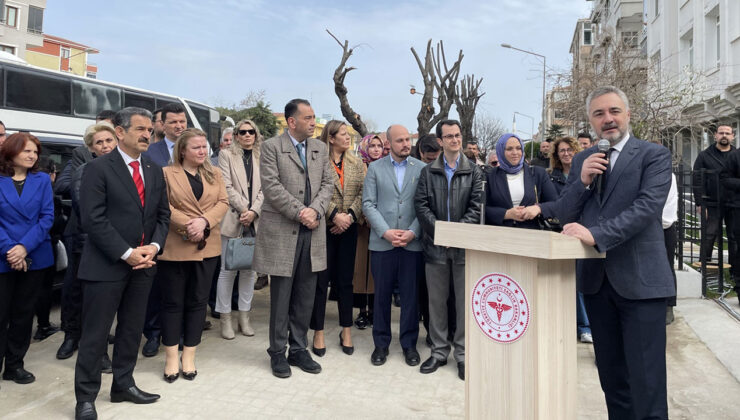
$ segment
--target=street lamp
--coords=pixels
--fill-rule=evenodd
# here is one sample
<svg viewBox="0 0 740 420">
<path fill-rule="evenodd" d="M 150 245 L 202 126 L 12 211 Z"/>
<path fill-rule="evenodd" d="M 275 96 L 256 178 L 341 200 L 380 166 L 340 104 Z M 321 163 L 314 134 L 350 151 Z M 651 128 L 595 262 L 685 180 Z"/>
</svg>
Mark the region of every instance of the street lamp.
<svg viewBox="0 0 740 420">
<path fill-rule="evenodd" d="M 544 140 L 545 126 L 546 122 L 546 56 L 530 51 L 517 48 L 510 45 L 506 43 L 502 43 L 501 46 L 502 47 L 515 50 L 541 58 L 542 58 L 543 62 L 543 71 L 542 94 L 542 140 Z"/>
<path fill-rule="evenodd" d="M 514 111 L 514 130 L 516 130 L 516 115 L 519 115 L 530 119 L 531 121 L 532 126 L 531 130 L 532 142 L 534 143 L 534 118 L 531 116 Z M 530 162 L 534 157 L 534 144 L 533 144 L 531 145 L 530 154 Z"/>
</svg>

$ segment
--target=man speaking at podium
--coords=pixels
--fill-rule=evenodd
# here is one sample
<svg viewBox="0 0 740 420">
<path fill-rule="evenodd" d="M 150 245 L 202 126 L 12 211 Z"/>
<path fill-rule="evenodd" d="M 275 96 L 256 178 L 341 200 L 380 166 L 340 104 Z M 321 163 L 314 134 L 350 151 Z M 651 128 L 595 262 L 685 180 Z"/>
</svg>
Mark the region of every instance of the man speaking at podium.
<svg viewBox="0 0 740 420">
<path fill-rule="evenodd" d="M 661 223 L 661 212 L 671 184 L 671 155 L 665 147 L 638 139 L 629 133 L 630 112 L 628 100 L 623 92 L 615 87 L 606 86 L 595 89 L 588 97 L 586 105 L 590 123 L 602 143 L 602 147 L 592 147 L 576 155 L 567 185 L 557 202 L 541 204 L 543 216 L 557 216 L 564 225 L 563 233 L 574 237 L 606 254 L 606 259 L 577 260 L 578 288 L 583 294 L 593 333 L 596 361 L 610 419 L 667 419 L 666 360 L 665 356 L 666 340 L 665 320 L 666 298 L 676 293 L 666 254 Z"/>
</svg>

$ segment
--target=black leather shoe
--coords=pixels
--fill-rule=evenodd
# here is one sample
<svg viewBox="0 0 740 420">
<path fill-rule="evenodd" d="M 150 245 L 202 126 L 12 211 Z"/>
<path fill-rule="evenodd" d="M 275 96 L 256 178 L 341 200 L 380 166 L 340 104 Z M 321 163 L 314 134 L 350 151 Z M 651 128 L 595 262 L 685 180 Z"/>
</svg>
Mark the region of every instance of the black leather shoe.
<svg viewBox="0 0 740 420">
<path fill-rule="evenodd" d="M 358 329 L 363 330 L 367 328 L 369 323 L 366 312 L 360 312 L 357 317 L 355 321 L 355 324 Z"/>
<path fill-rule="evenodd" d="M 18 384 L 27 384 L 31 383 L 35 381 L 35 376 L 29 372 L 22 368 L 13 369 L 9 370 L 6 368 L 2 376 L 3 380 L 9 380 L 13 381 Z"/>
<path fill-rule="evenodd" d="M 109 357 L 107 352 L 103 355 L 102 361 L 102 365 L 101 372 L 104 373 L 112 373 L 112 363 L 110 357 Z"/>
<path fill-rule="evenodd" d="M 326 348 L 316 348 L 316 347 L 312 345 L 312 351 L 315 355 L 319 357 L 323 357 L 324 356 L 326 352 Z"/>
<path fill-rule="evenodd" d="M 284 354 L 280 353 L 281 354 L 271 355 L 271 367 L 273 375 L 279 378 L 287 378 L 291 376 L 291 369 L 289 364 Z"/>
<path fill-rule="evenodd" d="M 387 347 L 383 348 L 376 347 L 373 352 L 371 356 L 371 363 L 376 366 L 382 365 L 386 362 L 387 358 L 389 352 Z"/>
<path fill-rule="evenodd" d="M 258 277 L 258 278 L 255 283 L 254 290 L 259 290 L 265 287 L 269 284 L 268 275 L 263 274 Z"/>
<path fill-rule="evenodd" d="M 60 330 L 59 327 L 52 323 L 48 324 L 50 325 L 44 327 L 38 326 L 36 332 L 33 337 L 34 340 L 40 341 L 46 339 Z"/>
<path fill-rule="evenodd" d="M 290 365 L 298 367 L 305 372 L 315 374 L 321 373 L 321 366 L 311 358 L 308 352 L 304 350 L 290 353 L 287 360 Z"/>
<path fill-rule="evenodd" d="M 403 351 L 405 358 L 406 363 L 410 366 L 415 366 L 419 364 L 420 362 L 420 356 L 418 352 L 415 348 L 411 348 L 407 349 L 403 349 Z"/>
<path fill-rule="evenodd" d="M 75 409 L 75 420 L 97 420 L 97 413 L 93 402 L 77 402 Z"/>
<path fill-rule="evenodd" d="M 352 355 L 354 351 L 354 346 L 345 346 L 343 343 L 343 335 L 341 330 L 339 334 L 339 338 L 340 346 L 341 346 L 344 353 L 348 355 Z"/>
<path fill-rule="evenodd" d="M 464 381 L 465 379 L 465 362 L 463 361 L 457 363 L 458 373 L 458 377 L 462 380 Z"/>
<path fill-rule="evenodd" d="M 423 374 L 427 374 L 435 372 L 439 367 L 447 364 L 447 361 L 441 361 L 435 358 L 430 356 L 420 367 L 420 372 Z"/>
<path fill-rule="evenodd" d="M 62 360 L 70 358 L 78 348 L 78 340 L 67 336 L 66 335 L 63 342 L 60 346 L 56 354 L 56 358 Z"/>
<path fill-rule="evenodd" d="M 149 404 L 157 401 L 161 395 L 148 393 L 141 390 L 137 386 L 133 386 L 123 391 L 111 391 L 110 396 L 112 403 L 127 401 L 137 404 Z"/>
<path fill-rule="evenodd" d="M 432 341 L 429 335 L 427 335 L 425 341 L 426 345 L 431 348 L 432 346 Z"/>
<path fill-rule="evenodd" d="M 177 372 L 177 373 L 169 375 L 167 373 L 163 373 L 163 377 L 166 382 L 171 383 L 172 383 L 179 378 L 179 372 Z"/>
<path fill-rule="evenodd" d="M 156 356 L 159 350 L 160 342 L 159 337 L 148 338 L 142 350 L 142 355 L 146 357 L 151 357 Z"/>
</svg>

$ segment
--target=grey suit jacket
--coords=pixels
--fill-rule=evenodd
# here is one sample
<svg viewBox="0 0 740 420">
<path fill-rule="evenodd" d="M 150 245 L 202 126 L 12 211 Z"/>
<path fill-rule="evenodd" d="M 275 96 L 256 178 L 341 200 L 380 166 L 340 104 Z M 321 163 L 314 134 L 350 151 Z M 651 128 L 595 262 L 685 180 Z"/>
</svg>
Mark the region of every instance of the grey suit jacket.
<svg viewBox="0 0 740 420">
<path fill-rule="evenodd" d="M 253 269 L 258 272 L 278 276 L 291 276 L 293 267 L 298 235 L 301 224 L 298 216 L 301 210 L 306 207 L 303 203 L 306 173 L 296 150 L 287 132 L 264 142 L 261 149 L 260 164 L 260 175 L 263 200 L 253 262 Z M 331 168 L 326 145 L 317 139 L 310 138 L 305 141 L 307 146 L 306 155 L 311 194 L 309 207 L 315 210 L 321 216 L 319 226 L 311 233 L 311 268 L 314 273 L 326 269 L 326 234 L 325 215 L 333 190 L 333 169 Z"/>
<path fill-rule="evenodd" d="M 597 251 L 606 253 L 606 259 L 577 260 L 578 290 L 586 294 L 598 293 L 606 276 L 617 293 L 626 299 L 646 299 L 667 297 L 675 295 L 673 278 L 667 258 L 661 221 L 662 210 L 671 185 L 671 153 L 663 146 L 630 137 L 620 153 L 613 169 L 609 173 L 602 197 L 593 188 L 587 189 L 580 180 L 580 174 L 584 159 L 597 151 L 596 146 L 575 155 L 568 182 L 557 201 L 541 204 L 542 212 L 545 217 L 556 215 L 562 223 L 578 222 L 588 228 L 595 240 Z"/>
<path fill-rule="evenodd" d="M 412 157 L 408 157 L 408 164 L 401 189 L 399 190 L 394 167 L 391 161 L 392 157 L 389 155 L 370 164 L 365 179 L 363 190 L 363 212 L 371 228 L 369 244 L 369 249 L 373 251 L 387 251 L 393 249 L 392 245 L 382 237 L 386 230 L 391 229 L 412 230 L 416 237 L 405 248 L 410 251 L 421 251 L 422 249 L 419 239 L 422 231 L 416 216 L 414 205 L 414 197 L 421 171 L 425 164 L 419 160 Z"/>
</svg>

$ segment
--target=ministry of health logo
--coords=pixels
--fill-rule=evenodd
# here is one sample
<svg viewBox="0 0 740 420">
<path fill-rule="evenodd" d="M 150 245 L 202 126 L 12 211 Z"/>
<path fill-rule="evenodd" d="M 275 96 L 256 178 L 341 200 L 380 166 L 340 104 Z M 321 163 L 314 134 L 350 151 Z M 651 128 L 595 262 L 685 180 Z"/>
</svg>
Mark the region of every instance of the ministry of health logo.
<svg viewBox="0 0 740 420">
<path fill-rule="evenodd" d="M 524 333 L 528 327 L 530 316 L 530 309 L 526 295 L 518 283 L 506 275 L 498 273 L 489 273 L 480 278 L 473 288 L 471 299 L 473 316 L 477 324 L 488 337 L 500 343 L 511 343 L 519 339 Z"/>
</svg>

